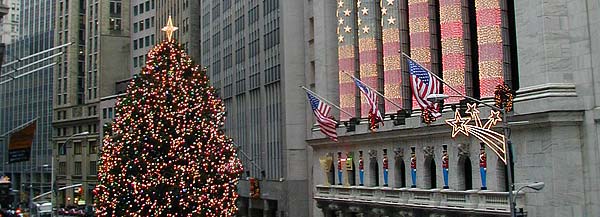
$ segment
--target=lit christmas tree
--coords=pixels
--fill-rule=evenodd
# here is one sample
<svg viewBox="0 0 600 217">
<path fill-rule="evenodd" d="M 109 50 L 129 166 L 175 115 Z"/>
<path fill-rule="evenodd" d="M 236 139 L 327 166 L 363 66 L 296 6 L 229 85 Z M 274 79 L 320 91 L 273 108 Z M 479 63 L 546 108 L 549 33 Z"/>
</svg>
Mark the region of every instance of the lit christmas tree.
<svg viewBox="0 0 600 217">
<path fill-rule="evenodd" d="M 169 25 L 163 29 L 167 34 L 167 40 L 157 45 L 148 53 L 146 65 L 140 75 L 134 77 L 129 86 L 126 95 L 119 99 L 116 106 L 116 119 L 105 135 L 98 177 L 100 182 L 94 190 L 97 196 L 96 205 L 96 216 L 233 216 L 237 210 L 235 203 L 237 197 L 236 186 L 243 169 L 231 139 L 226 137 L 221 129 L 225 119 L 225 109 L 221 100 L 216 96 L 215 91 L 210 85 L 205 70 L 201 70 L 171 38 L 172 31 L 176 30 L 169 17 Z"/>
</svg>

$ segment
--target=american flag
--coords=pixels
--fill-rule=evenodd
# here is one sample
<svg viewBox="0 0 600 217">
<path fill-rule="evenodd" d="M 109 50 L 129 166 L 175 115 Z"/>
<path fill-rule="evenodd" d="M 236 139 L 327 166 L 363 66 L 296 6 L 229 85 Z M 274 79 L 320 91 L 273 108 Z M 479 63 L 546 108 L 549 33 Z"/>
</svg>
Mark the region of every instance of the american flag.
<svg viewBox="0 0 600 217">
<path fill-rule="evenodd" d="M 420 105 L 421 109 L 429 111 L 433 116 L 437 118 L 441 116 L 439 104 L 428 101 L 427 98 L 430 94 L 440 94 L 440 84 L 439 80 L 431 75 L 429 71 L 421 66 L 411 59 L 407 58 L 411 80 L 411 84 L 412 90 L 418 104 Z"/>
<path fill-rule="evenodd" d="M 331 107 L 314 96 L 311 93 L 307 92 L 308 98 L 309 101 L 317 122 L 320 127 L 321 132 L 327 136 L 334 141 L 338 141 L 336 129 L 337 122 L 331 117 L 329 117 L 329 112 L 330 114 Z"/>
<path fill-rule="evenodd" d="M 377 128 L 376 124 L 380 122 L 383 123 L 383 119 L 381 114 L 378 108 L 377 101 L 377 96 L 375 92 L 370 90 L 370 88 L 369 88 L 356 78 L 353 78 L 355 83 L 360 90 L 366 97 L 371 108 L 369 111 L 369 116 L 373 118 L 374 118 L 374 120 L 369 122 L 371 123 L 370 129 L 372 129 Z"/>
</svg>

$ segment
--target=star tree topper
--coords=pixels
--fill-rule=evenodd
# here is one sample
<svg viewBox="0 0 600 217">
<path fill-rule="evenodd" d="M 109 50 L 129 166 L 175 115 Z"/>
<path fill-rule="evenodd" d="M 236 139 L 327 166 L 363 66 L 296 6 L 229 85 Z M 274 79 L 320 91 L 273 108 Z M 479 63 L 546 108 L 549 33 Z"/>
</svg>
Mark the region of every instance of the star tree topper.
<svg viewBox="0 0 600 217">
<path fill-rule="evenodd" d="M 166 34 L 166 36 L 169 41 L 172 39 L 172 35 L 174 31 L 178 30 L 178 27 L 173 26 L 173 24 L 171 16 L 168 17 L 167 25 L 160 30 L 164 31 Z"/>
</svg>

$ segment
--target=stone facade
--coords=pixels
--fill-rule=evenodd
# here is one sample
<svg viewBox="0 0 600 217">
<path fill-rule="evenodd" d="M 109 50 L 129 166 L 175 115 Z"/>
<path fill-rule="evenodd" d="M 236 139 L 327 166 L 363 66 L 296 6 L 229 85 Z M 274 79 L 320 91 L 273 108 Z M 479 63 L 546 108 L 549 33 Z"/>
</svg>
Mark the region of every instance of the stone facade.
<svg viewBox="0 0 600 217">
<path fill-rule="evenodd" d="M 600 101 L 599 77 L 600 63 L 600 40 L 596 37 L 600 32 L 600 6 L 598 1 L 584 0 L 567 1 L 563 0 L 535 1 L 514 1 L 518 66 L 518 89 L 513 112 L 508 115 L 510 132 L 509 137 L 513 144 L 514 164 L 514 180 L 516 188 L 532 182 L 545 182 L 545 188 L 540 191 L 525 190 L 518 193 L 517 208 L 522 208 L 530 216 L 600 216 L 600 180 L 600 152 L 598 144 L 598 122 L 600 115 L 597 108 Z M 388 119 L 383 127 L 372 133 L 367 129 L 366 121 L 357 126 L 356 132 L 347 133 L 343 124 L 338 128 L 339 142 L 335 143 L 326 138 L 317 130 L 311 130 L 308 142 L 313 151 L 309 155 L 310 179 L 313 201 L 312 216 L 484 216 L 509 215 L 505 169 L 492 151 L 487 148 L 487 190 L 482 190 L 478 159 L 480 141 L 462 136 L 451 139 L 451 128 L 442 121 L 452 117 L 453 113 L 447 105 L 443 118 L 428 126 L 420 122 L 419 112 L 413 112 L 404 125 L 394 126 L 393 121 Z M 314 50 L 324 50 L 335 46 L 335 20 L 328 22 L 335 13 L 335 2 L 319 3 L 313 7 L 315 42 Z M 317 63 L 315 69 L 314 90 L 331 99 L 336 99 L 337 72 L 334 62 L 324 61 L 335 59 L 336 53 L 315 52 Z M 363 151 L 365 169 L 364 186 L 345 184 L 345 180 L 338 186 L 337 153 L 354 153 L 353 163 L 358 166 L 358 152 Z M 442 189 L 443 184 L 441 158 L 443 144 L 448 145 L 449 163 L 449 190 Z M 417 169 L 417 179 L 416 188 L 410 188 L 410 154 L 412 146 L 416 147 Z M 389 160 L 389 186 L 383 187 L 382 154 L 386 148 Z M 325 173 L 318 159 L 328 155 L 332 156 L 334 174 Z M 432 167 L 426 163 L 433 152 L 436 186 L 429 190 L 431 172 L 426 169 Z M 471 190 L 467 190 L 465 162 L 467 158 L 471 163 Z M 397 174 L 401 172 L 397 159 L 404 160 L 404 177 Z M 489 110 L 481 108 L 482 117 L 486 118 Z M 369 169 L 372 161 L 378 162 L 376 169 Z M 355 184 L 359 179 L 358 172 L 354 172 Z M 369 157 L 369 152 L 377 151 L 373 158 Z M 343 170 L 342 177 L 348 177 L 348 172 Z M 498 133 L 503 130 L 497 126 Z M 334 185 L 328 186 L 327 181 Z M 334 179 L 326 177 L 333 175 Z"/>
</svg>

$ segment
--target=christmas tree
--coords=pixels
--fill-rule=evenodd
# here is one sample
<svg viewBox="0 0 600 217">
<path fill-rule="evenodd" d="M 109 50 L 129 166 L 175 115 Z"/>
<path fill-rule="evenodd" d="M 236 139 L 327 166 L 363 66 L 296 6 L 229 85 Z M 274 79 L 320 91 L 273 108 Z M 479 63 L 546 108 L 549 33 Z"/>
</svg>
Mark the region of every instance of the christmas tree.
<svg viewBox="0 0 600 217">
<path fill-rule="evenodd" d="M 235 203 L 237 198 L 236 187 L 240 175 L 243 169 L 231 139 L 226 137 L 221 129 L 225 119 L 225 109 L 221 100 L 217 97 L 214 89 L 210 86 L 206 71 L 193 64 L 190 58 L 170 37 L 174 29 L 169 17 L 169 25 L 163 29 L 167 32 L 167 39 L 156 46 L 148 53 L 146 65 L 140 74 L 132 79 L 126 94 L 118 100 L 116 107 L 116 119 L 105 135 L 99 169 L 99 183 L 96 188 L 96 216 L 233 216 L 237 210 Z"/>
</svg>

